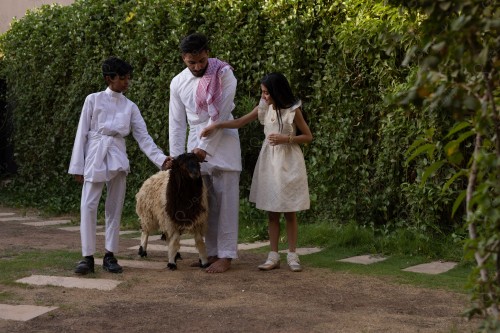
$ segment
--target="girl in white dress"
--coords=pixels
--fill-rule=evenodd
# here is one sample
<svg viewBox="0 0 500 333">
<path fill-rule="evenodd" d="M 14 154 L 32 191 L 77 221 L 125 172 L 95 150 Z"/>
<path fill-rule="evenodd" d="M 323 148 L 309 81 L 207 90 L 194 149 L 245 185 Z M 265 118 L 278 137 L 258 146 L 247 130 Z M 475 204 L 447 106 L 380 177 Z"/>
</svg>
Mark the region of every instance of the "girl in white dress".
<svg viewBox="0 0 500 333">
<path fill-rule="evenodd" d="M 310 143 L 313 137 L 301 111 L 301 101 L 294 97 L 287 79 L 281 73 L 272 73 L 265 76 L 261 81 L 261 102 L 251 112 L 240 118 L 232 120 L 214 123 L 207 127 L 201 132 L 201 136 L 208 136 L 214 131 L 221 128 L 239 128 L 257 119 L 264 125 L 265 138 L 255 167 L 250 194 L 250 201 L 255 203 L 257 208 L 268 212 L 269 224 L 268 228 L 271 250 L 265 263 L 257 267 L 262 270 L 271 270 L 280 266 L 280 257 L 278 251 L 278 247 L 280 231 L 280 219 L 282 212 L 285 218 L 289 250 L 287 257 L 287 262 L 291 271 L 302 271 L 300 261 L 296 251 L 298 228 L 296 212 L 309 209 L 310 204 L 307 177 L 303 153 L 298 144 Z"/>
</svg>

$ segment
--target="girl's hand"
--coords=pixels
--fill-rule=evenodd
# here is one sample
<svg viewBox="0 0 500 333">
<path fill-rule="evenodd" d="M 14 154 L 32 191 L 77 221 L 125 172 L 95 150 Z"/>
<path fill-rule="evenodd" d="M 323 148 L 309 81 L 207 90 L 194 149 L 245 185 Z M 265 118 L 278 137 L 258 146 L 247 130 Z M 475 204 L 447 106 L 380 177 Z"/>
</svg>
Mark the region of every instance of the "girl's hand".
<svg viewBox="0 0 500 333">
<path fill-rule="evenodd" d="M 268 140 L 271 146 L 275 146 L 280 144 L 287 143 L 288 141 L 288 136 L 281 134 L 275 133 L 268 135 Z"/>
<path fill-rule="evenodd" d="M 206 137 L 210 135 L 214 132 L 217 127 L 216 128 L 216 124 L 213 124 L 206 127 L 201 131 L 200 136 L 201 137 Z"/>
</svg>

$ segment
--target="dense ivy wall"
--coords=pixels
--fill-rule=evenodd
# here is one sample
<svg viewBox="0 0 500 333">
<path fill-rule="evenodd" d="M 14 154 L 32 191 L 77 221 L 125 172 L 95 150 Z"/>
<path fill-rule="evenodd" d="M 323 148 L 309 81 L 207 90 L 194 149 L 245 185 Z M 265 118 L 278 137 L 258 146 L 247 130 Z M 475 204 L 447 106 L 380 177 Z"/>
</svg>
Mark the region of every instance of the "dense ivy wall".
<svg viewBox="0 0 500 333">
<path fill-rule="evenodd" d="M 424 229 L 436 226 L 446 229 L 454 225 L 448 212 L 455 188 L 443 195 L 430 180 L 422 187 L 417 182 L 426 163 L 405 165 L 405 153 L 415 138 L 428 128 L 447 127 L 452 120 L 430 113 L 416 113 L 410 106 L 405 109 L 395 107 L 388 101 L 393 94 L 408 87 L 407 82 L 413 73 L 412 63 L 402 66 L 406 52 L 417 40 L 418 17 L 410 17 L 380 1 L 347 0 L 343 1 L 225 0 L 213 1 L 189 0 L 79 0 L 69 7 L 47 6 L 30 13 L 16 23 L 0 40 L 3 54 L 3 75 L 8 83 L 8 100 L 14 115 L 16 159 L 19 166 L 19 177 L 15 180 L 16 191 L 35 203 L 59 210 L 76 210 L 79 204 L 79 188 L 66 173 L 80 111 L 86 94 L 105 89 L 99 68 L 102 60 L 113 54 L 130 61 L 135 67 L 133 84 L 127 96 L 138 104 L 157 144 L 164 148 L 168 147 L 168 100 L 170 79 L 183 68 L 178 49 L 180 38 L 193 31 L 205 32 L 211 39 L 212 54 L 232 64 L 238 79 L 236 115 L 241 115 L 249 111 L 259 96 L 259 80 L 267 71 L 285 72 L 297 94 L 303 99 L 305 112 L 315 140 L 304 148 L 309 175 L 312 209 L 302 216 L 309 221 L 328 220 L 389 226 L 400 225 Z M 241 185 L 242 198 L 247 196 L 252 172 L 262 139 L 262 131 L 257 123 L 240 130 L 245 165 Z M 134 195 L 141 183 L 156 170 L 131 139 L 127 142 L 132 171 L 130 175 L 126 207 L 134 207 Z M 433 181 L 441 182 L 448 176 L 439 174 Z"/>
</svg>

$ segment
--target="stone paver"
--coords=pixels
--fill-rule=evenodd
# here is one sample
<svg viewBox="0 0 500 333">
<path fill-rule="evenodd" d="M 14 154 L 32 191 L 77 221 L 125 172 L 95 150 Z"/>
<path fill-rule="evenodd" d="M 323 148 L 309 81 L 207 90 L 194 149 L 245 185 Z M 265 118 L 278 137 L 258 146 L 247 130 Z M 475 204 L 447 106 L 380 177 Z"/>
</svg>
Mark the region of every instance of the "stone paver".
<svg viewBox="0 0 500 333">
<path fill-rule="evenodd" d="M 36 275 L 32 275 L 32 276 L 20 279 L 15 282 L 28 284 L 33 285 L 47 285 L 64 287 L 71 288 L 91 289 L 106 290 L 112 290 L 123 281 L 112 280 L 108 279 L 94 279 L 84 278 L 70 277 L 52 276 Z"/>
<path fill-rule="evenodd" d="M 58 225 L 71 223 L 71 220 L 49 220 L 45 221 L 29 222 L 25 222 L 21 224 L 32 226 L 45 226 Z"/>
<path fill-rule="evenodd" d="M 33 306 L 34 305 L 16 305 L 0 304 L 0 319 L 8 320 L 23 321 L 27 321 L 31 319 L 56 309 L 58 307 Z"/>
<path fill-rule="evenodd" d="M 26 217 L 12 216 L 8 216 L 6 217 L 0 217 L 0 222 L 15 221 L 31 221 L 35 219 L 34 217 Z"/>
<path fill-rule="evenodd" d="M 124 231 L 120 231 L 119 233 L 120 235 L 129 234 L 137 233 L 137 231 L 126 230 Z M 105 235 L 105 232 L 100 232 L 96 233 L 96 235 L 103 236 Z"/>
<path fill-rule="evenodd" d="M 238 245 L 238 249 L 241 250 L 246 250 L 258 248 L 263 247 L 269 245 L 269 243 L 267 240 L 266 242 L 262 242 L 246 243 L 239 243 Z"/>
<path fill-rule="evenodd" d="M 161 235 L 150 235 L 148 238 L 148 242 L 153 241 L 157 241 L 161 240 Z M 141 241 L 141 237 L 134 237 L 136 238 L 131 238 L 137 240 Z"/>
<path fill-rule="evenodd" d="M 316 248 L 298 248 L 296 249 L 296 253 L 299 255 L 306 255 L 316 253 L 321 251 L 323 249 L 319 248 L 315 247 Z M 288 253 L 288 250 L 281 250 L 283 251 L 279 251 L 279 253 Z"/>
<path fill-rule="evenodd" d="M 167 266 L 167 261 L 163 262 L 155 261 L 150 261 L 145 259 L 139 260 L 131 260 L 119 259 L 118 262 L 121 266 L 125 267 L 134 268 L 147 269 L 158 270 L 162 270 L 166 268 Z M 102 258 L 95 258 L 96 262 L 98 261 L 102 261 Z"/>
<path fill-rule="evenodd" d="M 437 261 L 435 262 L 427 263 L 409 267 L 402 270 L 404 271 L 420 273 L 430 274 L 434 275 L 443 273 L 448 271 L 454 268 L 457 264 L 456 262 L 451 262 Z"/>
<path fill-rule="evenodd" d="M 0 217 L 13 216 L 15 215 L 15 213 L 7 212 L 0 212 Z"/>
<path fill-rule="evenodd" d="M 346 262 L 367 265 L 386 260 L 387 258 L 379 256 L 367 255 L 360 255 L 362 256 L 357 256 L 346 258 L 337 261 L 343 262 Z"/>
<path fill-rule="evenodd" d="M 148 253 L 150 251 L 154 252 L 155 251 L 167 252 L 168 246 L 166 245 L 152 244 L 148 244 L 147 249 Z M 179 252 L 192 253 L 198 253 L 197 249 L 195 247 L 187 246 L 181 246 L 179 250 Z M 137 245 L 137 246 L 130 247 L 127 249 L 134 250 L 138 250 L 140 246 L 141 245 Z"/>
<path fill-rule="evenodd" d="M 80 226 L 72 226 L 70 227 L 64 227 L 58 228 L 58 229 L 66 231 L 77 232 L 81 231 L 80 230 Z M 99 230 L 104 228 L 104 226 L 100 225 L 96 226 L 96 228 L 99 229 Z"/>
</svg>

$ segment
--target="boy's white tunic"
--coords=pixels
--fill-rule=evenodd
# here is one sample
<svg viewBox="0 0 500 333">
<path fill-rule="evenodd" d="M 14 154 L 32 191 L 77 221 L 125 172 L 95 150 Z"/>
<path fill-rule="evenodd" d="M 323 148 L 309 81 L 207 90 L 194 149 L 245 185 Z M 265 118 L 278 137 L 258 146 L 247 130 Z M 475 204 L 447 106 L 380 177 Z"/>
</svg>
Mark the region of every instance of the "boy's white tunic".
<svg viewBox="0 0 500 333">
<path fill-rule="evenodd" d="M 117 172 L 123 171 L 129 174 L 130 170 L 129 162 L 126 152 L 125 137 L 132 131 L 133 136 L 138 143 L 140 148 L 159 169 L 167 157 L 156 145 L 148 133 L 145 122 L 136 104 L 131 101 L 122 94 L 113 91 L 108 88 L 104 91 L 91 94 L 86 98 L 82 111 L 73 149 L 69 170 L 69 174 L 84 175 L 85 181 L 96 182 L 110 181 Z"/>
<path fill-rule="evenodd" d="M 186 152 L 186 133 L 189 124 L 189 132 L 187 142 L 187 151 L 191 151 L 195 148 L 200 148 L 207 152 L 206 161 L 201 166 L 205 179 L 208 183 L 210 208 L 207 234 L 205 238 L 208 255 L 223 258 L 237 258 L 238 217 L 239 209 L 239 175 L 242 168 L 240 143 L 237 129 L 223 129 L 216 131 L 209 137 L 200 138 L 201 131 L 213 121 L 207 112 L 196 114 L 196 91 L 201 78 L 194 76 L 187 67 L 171 81 L 170 88 L 169 117 L 169 134 L 170 156 L 176 156 Z M 231 113 L 234 108 L 234 98 L 236 90 L 237 81 L 232 71 L 226 66 L 221 75 L 222 101 L 220 108 L 218 122 L 234 118 Z"/>
<path fill-rule="evenodd" d="M 81 211 L 81 232 L 82 252 L 83 256 L 89 256 L 94 254 L 96 250 L 96 236 L 97 208 L 105 182 L 107 187 L 107 194 L 105 207 L 106 213 L 106 234 L 105 247 L 107 251 L 118 252 L 120 222 L 126 188 L 126 176 L 130 170 L 129 161 L 126 152 L 125 138 L 131 131 L 140 148 L 159 169 L 166 158 L 162 151 L 158 148 L 148 133 L 144 120 L 137 106 L 122 94 L 108 88 L 104 91 L 87 95 L 82 111 L 76 135 L 69 170 L 69 174 L 84 175 L 84 183 L 82 188 Z"/>
</svg>

